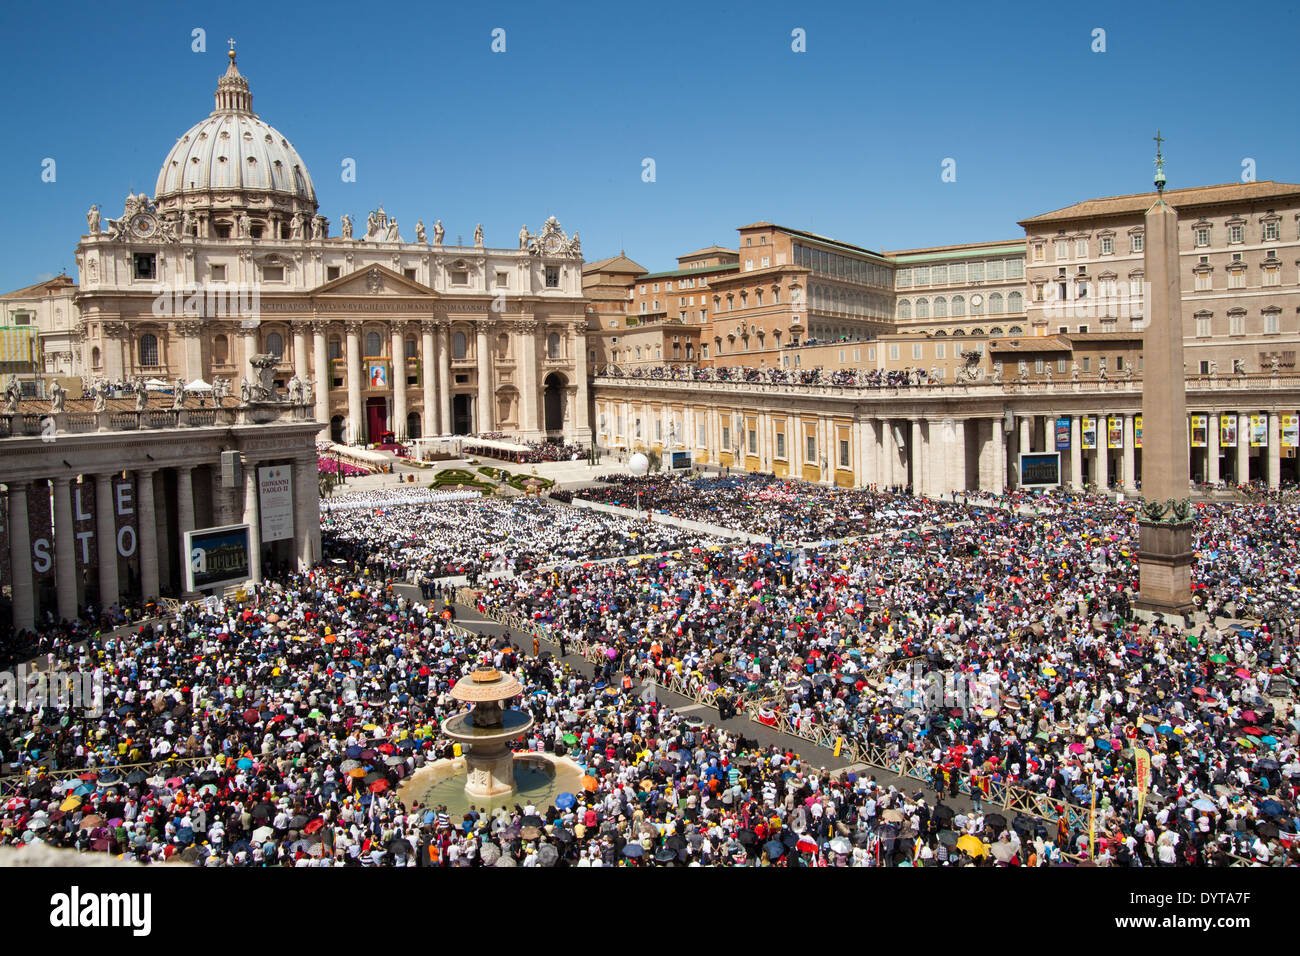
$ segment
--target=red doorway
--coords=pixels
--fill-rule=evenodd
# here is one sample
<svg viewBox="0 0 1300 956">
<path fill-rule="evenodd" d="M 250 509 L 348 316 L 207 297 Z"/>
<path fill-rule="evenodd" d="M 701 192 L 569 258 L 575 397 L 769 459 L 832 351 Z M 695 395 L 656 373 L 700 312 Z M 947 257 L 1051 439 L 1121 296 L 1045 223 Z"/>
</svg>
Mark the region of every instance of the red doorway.
<svg viewBox="0 0 1300 956">
<path fill-rule="evenodd" d="M 386 398 L 380 397 L 367 398 L 366 404 L 367 442 L 375 442 L 379 441 L 384 432 L 388 430 Z"/>
</svg>

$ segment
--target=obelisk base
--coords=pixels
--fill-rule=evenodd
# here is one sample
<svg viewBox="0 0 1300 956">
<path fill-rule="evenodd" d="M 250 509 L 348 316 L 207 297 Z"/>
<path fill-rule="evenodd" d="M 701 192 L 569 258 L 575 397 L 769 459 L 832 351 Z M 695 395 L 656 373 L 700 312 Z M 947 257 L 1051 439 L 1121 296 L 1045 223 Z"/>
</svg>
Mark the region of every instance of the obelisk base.
<svg viewBox="0 0 1300 956">
<path fill-rule="evenodd" d="M 1139 593 L 1133 604 L 1137 609 L 1180 614 L 1196 609 L 1191 594 L 1191 569 L 1195 559 L 1192 543 L 1193 526 L 1189 523 L 1181 524 L 1151 523 L 1139 522 Z"/>
</svg>

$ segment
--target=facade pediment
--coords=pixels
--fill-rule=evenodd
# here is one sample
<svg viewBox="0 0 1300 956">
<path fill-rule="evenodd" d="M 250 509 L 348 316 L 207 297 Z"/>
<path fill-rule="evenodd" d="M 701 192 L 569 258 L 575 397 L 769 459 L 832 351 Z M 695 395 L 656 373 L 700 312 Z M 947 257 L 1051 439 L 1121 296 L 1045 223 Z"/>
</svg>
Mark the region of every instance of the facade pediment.
<svg viewBox="0 0 1300 956">
<path fill-rule="evenodd" d="M 419 296 L 434 299 L 439 297 L 436 291 L 420 283 L 381 265 L 374 264 L 363 266 L 347 274 L 327 282 L 307 293 L 313 297 L 324 296 L 367 297 L 398 296 L 402 297 Z"/>
</svg>

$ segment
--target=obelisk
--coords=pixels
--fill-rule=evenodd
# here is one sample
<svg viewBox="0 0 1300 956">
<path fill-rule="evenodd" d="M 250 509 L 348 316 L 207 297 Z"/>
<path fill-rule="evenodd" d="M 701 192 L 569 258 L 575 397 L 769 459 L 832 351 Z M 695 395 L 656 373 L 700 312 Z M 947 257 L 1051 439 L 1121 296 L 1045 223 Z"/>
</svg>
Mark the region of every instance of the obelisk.
<svg viewBox="0 0 1300 956">
<path fill-rule="evenodd" d="M 1159 197 L 1145 215 L 1144 269 L 1147 286 L 1144 308 L 1147 320 L 1143 348 L 1142 504 L 1139 520 L 1139 546 L 1140 592 L 1135 604 L 1140 609 L 1179 613 L 1194 607 L 1191 599 L 1190 576 L 1193 561 L 1188 428 L 1183 340 L 1184 336 L 1180 284 L 1177 213 L 1163 198 L 1165 182 L 1162 140 L 1158 131 L 1155 186 Z"/>
</svg>

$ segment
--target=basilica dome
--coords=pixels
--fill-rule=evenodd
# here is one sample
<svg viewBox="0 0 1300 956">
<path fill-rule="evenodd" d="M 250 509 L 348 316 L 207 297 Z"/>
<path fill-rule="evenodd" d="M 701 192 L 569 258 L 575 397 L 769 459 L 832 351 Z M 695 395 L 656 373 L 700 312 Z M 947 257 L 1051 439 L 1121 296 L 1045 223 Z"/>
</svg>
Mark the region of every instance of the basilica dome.
<svg viewBox="0 0 1300 956">
<path fill-rule="evenodd" d="M 213 113 L 183 134 L 168 154 L 158 175 L 154 199 L 161 208 L 208 206 L 207 200 L 220 198 L 220 205 L 258 205 L 314 213 L 317 205 L 314 189 L 306 165 L 286 137 L 251 111 L 252 99 L 247 79 L 239 73 L 232 50 L 227 71 L 218 82 Z"/>
</svg>

